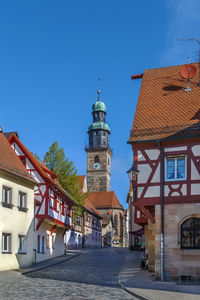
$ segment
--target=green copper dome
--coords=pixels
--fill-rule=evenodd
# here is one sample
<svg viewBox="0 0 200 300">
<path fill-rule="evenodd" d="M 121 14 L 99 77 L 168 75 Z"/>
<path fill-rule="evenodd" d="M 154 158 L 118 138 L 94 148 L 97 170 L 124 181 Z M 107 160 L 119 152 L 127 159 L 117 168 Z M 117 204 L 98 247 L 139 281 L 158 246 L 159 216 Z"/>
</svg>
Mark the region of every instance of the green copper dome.
<svg viewBox="0 0 200 300">
<path fill-rule="evenodd" d="M 106 112 L 106 107 L 104 103 L 98 100 L 98 101 L 95 102 L 92 107 L 93 112 L 96 111 L 101 111 Z"/>
<path fill-rule="evenodd" d="M 110 132 L 110 128 L 109 127 L 106 123 L 100 122 L 97 122 L 93 123 L 89 126 L 88 131 L 88 132 L 92 130 L 96 130 L 98 129 L 105 130 Z"/>
</svg>

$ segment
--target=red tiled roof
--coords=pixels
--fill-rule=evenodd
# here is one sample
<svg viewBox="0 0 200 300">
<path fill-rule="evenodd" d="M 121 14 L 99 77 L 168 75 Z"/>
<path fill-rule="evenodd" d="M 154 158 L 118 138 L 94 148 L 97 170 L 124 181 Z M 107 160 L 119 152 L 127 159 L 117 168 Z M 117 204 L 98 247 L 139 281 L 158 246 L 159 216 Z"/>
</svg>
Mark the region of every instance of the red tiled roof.
<svg viewBox="0 0 200 300">
<path fill-rule="evenodd" d="M 52 172 L 37 159 L 26 147 L 19 139 L 17 136 L 13 135 L 11 137 L 10 135 L 9 142 L 11 143 L 13 139 L 19 144 L 23 152 L 28 154 L 29 158 L 30 159 L 32 164 L 36 167 L 38 171 L 43 178 L 45 180 L 59 189 L 68 199 L 72 204 L 77 205 L 70 195 L 67 192 L 59 183 L 56 179 L 56 175 Z M 48 174 L 51 174 L 53 178 L 53 179 L 48 176 Z"/>
<path fill-rule="evenodd" d="M 84 181 L 86 177 L 85 175 L 79 175 L 78 178 L 78 182 L 80 187 L 82 188 L 84 184 Z"/>
<path fill-rule="evenodd" d="M 96 209 L 101 208 L 118 208 L 123 209 L 121 205 L 114 192 L 115 191 L 107 191 L 103 192 L 90 192 L 88 196 L 89 199 L 95 207 Z"/>
<path fill-rule="evenodd" d="M 190 80 L 190 86 L 192 90 L 189 93 L 184 91 L 187 85 L 186 80 L 181 77 L 180 72 L 184 65 L 179 65 L 162 68 L 144 70 L 138 101 L 130 137 L 128 142 L 130 143 L 136 141 L 154 140 L 164 138 L 173 135 L 199 121 L 200 117 L 200 87 L 197 86 L 199 69 L 194 78 Z M 198 68 L 198 64 L 192 64 L 195 66 Z"/>
<path fill-rule="evenodd" d="M 93 204 L 92 204 L 88 198 L 86 198 L 85 201 L 84 205 L 83 205 L 85 209 L 91 212 L 101 218 L 102 218 L 101 214 L 97 211 Z"/>
<path fill-rule="evenodd" d="M 0 169 L 1 169 L 14 175 L 20 177 L 33 183 L 36 184 L 35 180 L 28 174 L 25 167 L 21 161 L 15 153 L 10 144 L 2 132 L 0 134 Z"/>
</svg>

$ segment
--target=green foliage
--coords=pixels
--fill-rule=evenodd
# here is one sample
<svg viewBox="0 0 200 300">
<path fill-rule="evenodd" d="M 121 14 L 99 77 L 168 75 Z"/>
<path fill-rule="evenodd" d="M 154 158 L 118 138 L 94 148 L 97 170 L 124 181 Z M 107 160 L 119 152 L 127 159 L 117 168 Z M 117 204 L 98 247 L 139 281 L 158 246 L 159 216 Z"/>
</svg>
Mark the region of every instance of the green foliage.
<svg viewBox="0 0 200 300">
<path fill-rule="evenodd" d="M 79 206 L 73 208 L 73 217 L 75 218 L 81 214 L 83 210 L 82 206 L 84 203 L 85 198 L 87 197 L 87 193 L 84 194 L 81 189 L 79 185 L 78 180 L 77 171 L 72 161 L 69 161 L 68 157 L 67 159 L 63 148 L 59 148 L 58 142 L 57 141 L 53 143 L 49 149 L 49 151 L 45 154 L 44 159 L 46 163 L 46 165 L 50 170 L 56 174 L 57 178 L 58 181 L 63 188 L 70 194 L 77 204 Z"/>
</svg>

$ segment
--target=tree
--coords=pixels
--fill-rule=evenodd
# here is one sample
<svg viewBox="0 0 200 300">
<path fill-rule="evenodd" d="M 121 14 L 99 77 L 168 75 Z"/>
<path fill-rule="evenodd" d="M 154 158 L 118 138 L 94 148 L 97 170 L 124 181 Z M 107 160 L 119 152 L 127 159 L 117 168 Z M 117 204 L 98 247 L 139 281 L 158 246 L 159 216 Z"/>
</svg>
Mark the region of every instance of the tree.
<svg viewBox="0 0 200 300">
<path fill-rule="evenodd" d="M 77 204 L 79 206 L 73 208 L 73 216 L 76 217 L 80 215 L 82 211 L 82 206 L 84 203 L 85 198 L 87 197 L 87 193 L 83 193 L 79 185 L 78 180 L 77 171 L 72 161 L 71 160 L 70 162 L 68 158 L 66 158 L 64 150 L 62 147 L 60 149 L 57 141 L 56 141 L 50 146 L 49 151 L 45 154 L 44 158 L 47 168 L 49 168 L 57 177 L 57 179 L 61 186 L 70 194 Z"/>
</svg>

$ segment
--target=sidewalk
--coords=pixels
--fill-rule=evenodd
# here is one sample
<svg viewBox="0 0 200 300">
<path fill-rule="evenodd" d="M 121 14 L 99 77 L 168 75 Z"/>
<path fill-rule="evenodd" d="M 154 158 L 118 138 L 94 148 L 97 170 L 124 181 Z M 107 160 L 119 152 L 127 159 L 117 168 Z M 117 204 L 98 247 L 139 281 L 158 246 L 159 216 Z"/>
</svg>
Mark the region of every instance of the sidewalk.
<svg viewBox="0 0 200 300">
<path fill-rule="evenodd" d="M 54 265 L 58 264 L 76 257 L 80 255 L 82 249 L 78 250 L 68 250 L 66 254 L 61 256 L 46 260 L 41 262 L 35 263 L 31 266 L 26 268 L 22 268 L 17 271 L 21 272 L 23 275 L 26 274 L 36 271 L 53 266 Z"/>
<path fill-rule="evenodd" d="M 119 275 L 118 282 L 121 287 L 128 292 L 142 300 L 200 300 L 200 284 L 189 284 L 191 285 L 183 284 L 178 284 L 174 282 L 165 282 L 155 281 L 152 273 L 150 273 L 146 270 L 140 270 L 140 253 L 137 251 L 130 251 L 126 258 L 125 262 Z"/>
</svg>

